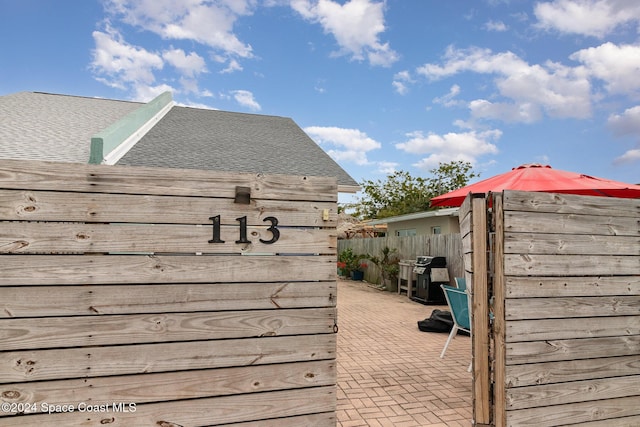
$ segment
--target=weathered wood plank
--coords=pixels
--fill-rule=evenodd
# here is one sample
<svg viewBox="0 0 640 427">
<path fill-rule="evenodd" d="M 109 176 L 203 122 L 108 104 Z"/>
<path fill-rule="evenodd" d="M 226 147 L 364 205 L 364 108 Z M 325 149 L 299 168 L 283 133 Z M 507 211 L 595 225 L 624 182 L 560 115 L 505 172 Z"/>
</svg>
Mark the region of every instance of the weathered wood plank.
<svg viewBox="0 0 640 427">
<path fill-rule="evenodd" d="M 505 254 L 505 274 L 511 276 L 526 276 L 530 275 L 543 276 L 556 276 L 564 274 L 568 276 L 630 275 L 636 275 L 640 270 L 640 257 L 636 256 L 612 255 L 603 256 L 587 255 L 539 255 L 523 253 L 524 254 Z"/>
<path fill-rule="evenodd" d="M 615 425 L 615 419 L 622 417 L 640 415 L 640 407 L 638 403 L 640 396 L 632 396 L 632 397 L 583 402 L 579 402 L 563 405 L 558 405 L 509 411 L 507 413 L 507 417 L 509 425 L 520 426 L 527 426 L 550 427 L 564 424 L 581 425 L 580 423 L 598 420 L 610 420 L 611 425 Z"/>
<path fill-rule="evenodd" d="M 505 252 L 509 253 L 548 254 L 607 255 L 611 254 L 624 255 L 635 255 L 640 256 L 640 237 L 622 236 L 600 236 L 591 234 L 587 235 L 547 234 L 531 233 L 506 233 L 505 238 Z"/>
<path fill-rule="evenodd" d="M 44 403 L 52 405 L 72 404 L 76 407 L 82 402 L 133 402 L 137 404 L 228 395 L 332 385 L 336 383 L 335 361 L 331 360 L 245 367 L 238 367 L 137 375 L 132 375 L 37 382 L 13 383 L 0 385 L 0 394 L 3 402 L 34 404 L 40 406 Z M 12 414 L 12 412 L 0 412 L 0 417 Z"/>
<path fill-rule="evenodd" d="M 607 296 L 640 295 L 640 276 L 635 275 L 623 276 L 581 277 L 543 277 L 539 276 L 523 277 L 506 277 L 506 290 L 508 298 L 562 297 L 581 296 L 589 295 L 594 296 Z"/>
<path fill-rule="evenodd" d="M 510 387 L 517 387 L 586 380 L 601 378 L 618 377 L 640 375 L 640 358 L 635 354 L 629 356 L 596 358 L 553 362 L 512 365 L 506 367 L 506 384 Z"/>
<path fill-rule="evenodd" d="M 505 231 L 510 232 L 537 233 L 572 234 L 578 235 L 583 234 L 589 235 L 594 234 L 606 236 L 627 236 L 636 237 L 640 236 L 640 230 L 637 217 L 594 216 L 586 215 L 542 213 L 520 212 L 505 212 Z"/>
<path fill-rule="evenodd" d="M 11 351 L 0 353 L 0 377 L 5 382 L 15 382 L 116 375 L 122 375 L 242 366 L 260 365 L 265 364 L 334 359 L 336 347 L 335 334 L 235 339 L 219 341 L 201 341 L 169 343 L 37 350 Z"/>
<path fill-rule="evenodd" d="M 612 419 L 608 419 L 599 421 L 585 422 L 580 423 L 580 427 L 636 427 L 640 426 L 640 415 L 635 416 L 631 416 L 623 417 Z M 559 427 L 567 427 L 570 425 L 565 425 Z M 575 424 L 571 424 L 571 426 L 575 426 Z"/>
<path fill-rule="evenodd" d="M 495 427 L 504 427 L 506 423 L 506 354 L 505 350 L 506 334 L 504 256 L 504 216 L 502 194 L 498 194 L 493 196 L 494 221 L 493 270 L 493 303 L 492 307 L 493 315 L 493 356 L 494 362 L 490 367 L 493 371 L 493 403 L 492 412 Z"/>
<path fill-rule="evenodd" d="M 546 298 L 529 298 L 507 299 L 506 304 L 506 318 L 512 320 L 565 318 L 607 316 L 631 316 L 640 314 L 640 295 L 628 296 L 617 296 L 554 297 Z M 608 319 L 601 320 L 600 323 Z"/>
<path fill-rule="evenodd" d="M 335 427 L 337 422 L 336 419 L 335 412 L 326 412 L 328 413 L 323 413 L 283 418 L 271 419 L 247 422 L 240 423 L 226 424 L 225 427 L 298 427 L 302 426 L 309 427 Z"/>
<path fill-rule="evenodd" d="M 0 163 L 0 188 L 84 192 L 103 192 L 110 193 L 172 195 L 207 197 L 226 197 L 235 198 L 235 186 L 250 187 L 252 199 L 301 200 L 312 200 L 337 201 L 337 179 L 328 177 L 231 173 L 185 169 L 176 169 L 79 164 L 18 160 L 10 160 L 2 159 Z"/>
<path fill-rule="evenodd" d="M 0 347 L 4 350 L 18 350 L 124 344 L 133 344 L 256 337 L 332 333 L 335 316 L 335 308 L 321 308 L 317 309 L 304 309 L 183 313 L 89 316 L 24 319 L 0 319 Z"/>
<path fill-rule="evenodd" d="M 152 224 L 111 224 L 0 222 L 0 254 L 63 253 L 67 252 L 86 253 L 132 252 L 208 254 L 223 253 L 283 253 L 334 254 L 337 246 L 337 235 L 335 230 L 324 229 L 294 228 L 279 229 L 279 238 L 274 244 L 264 244 L 259 240 L 268 241 L 273 238 L 272 232 L 263 227 L 247 226 L 248 245 L 235 243 L 239 238 L 239 226 L 220 226 L 220 237 L 223 243 L 208 243 L 212 238 L 212 226 Z"/>
<path fill-rule="evenodd" d="M 41 285 L 53 284 L 60 285 L 156 283 L 189 282 L 238 282 L 251 281 L 257 277 L 266 282 L 281 281 L 299 281 L 334 280 L 336 275 L 335 256 L 182 256 L 159 255 L 149 256 L 125 255 L 95 256 L 85 255 L 2 255 L 1 259 L 3 263 L 3 273 L 0 277 L 0 286 Z"/>
<path fill-rule="evenodd" d="M 136 412 L 85 412 L 77 411 L 66 413 L 43 414 L 4 418 L 1 424 L 6 427 L 42 427 L 42 425 L 73 426 L 101 426 L 105 425 L 125 427 L 136 426 L 172 426 L 215 425 L 283 417 L 287 417 L 335 411 L 336 399 L 334 386 L 308 388 L 302 395 L 300 390 L 292 390 L 245 394 L 210 398 L 183 400 L 172 402 L 136 405 Z"/>
<path fill-rule="evenodd" d="M 280 309 L 315 307 L 335 307 L 337 290 L 335 281 L 325 282 L 229 283 L 188 284 L 158 285 L 99 285 L 77 286 L 38 286 L 0 287 L 0 318 L 118 314 L 164 313 L 196 311 Z"/>
<path fill-rule="evenodd" d="M 335 227 L 337 223 L 337 208 L 335 203 L 319 201 L 254 200 L 248 205 L 234 203 L 234 198 L 207 197 L 190 197 L 154 195 L 105 194 L 3 189 L 0 192 L 0 219 L 8 221 L 41 221 L 143 223 L 184 224 L 211 224 L 210 216 L 221 215 L 221 224 L 237 226 L 236 218 L 246 216 L 248 225 L 265 225 L 264 218 L 271 216 L 277 217 L 280 226 L 298 226 Z M 326 208 L 329 213 L 329 219 L 325 221 L 321 216 Z"/>
<path fill-rule="evenodd" d="M 636 355 L 640 353 L 640 335 L 633 336 L 602 337 L 594 338 L 572 339 L 526 342 L 506 343 L 507 364 L 534 363 L 553 361 L 606 357 Z"/>
<path fill-rule="evenodd" d="M 542 212 L 589 215 L 600 216 L 614 216 L 633 217 L 637 218 L 640 213 L 640 199 L 631 199 L 600 197 L 590 197 L 568 194 L 538 193 L 515 191 L 504 191 L 504 200 L 505 210 L 513 211 Z"/>
<path fill-rule="evenodd" d="M 640 315 L 632 316 L 587 317 L 583 318 L 549 319 L 515 320 L 508 321 L 507 325 L 506 342 L 513 342 L 564 339 L 640 335 Z"/>
<path fill-rule="evenodd" d="M 471 293 L 471 319 L 473 364 L 473 384 L 474 422 L 479 423 L 490 423 L 490 401 L 491 395 L 490 391 L 489 364 L 489 318 L 488 271 L 487 248 L 488 243 L 487 212 L 487 202 L 485 198 L 475 197 L 472 201 L 472 225 L 474 237 L 472 244 L 473 253 L 472 261 L 474 276 L 473 285 L 470 289 Z"/>
<path fill-rule="evenodd" d="M 640 375 L 613 378 L 604 378 L 566 383 L 510 388 L 507 394 L 507 404 L 509 410 L 583 402 L 598 400 L 637 396 L 640 400 Z"/>
</svg>

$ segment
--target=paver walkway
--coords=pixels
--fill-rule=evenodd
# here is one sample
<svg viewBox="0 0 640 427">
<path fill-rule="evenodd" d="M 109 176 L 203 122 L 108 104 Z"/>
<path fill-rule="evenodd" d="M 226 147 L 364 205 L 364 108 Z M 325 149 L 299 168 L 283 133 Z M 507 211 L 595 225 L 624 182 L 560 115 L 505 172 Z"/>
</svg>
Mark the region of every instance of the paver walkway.
<svg viewBox="0 0 640 427">
<path fill-rule="evenodd" d="M 469 427 L 472 419 L 471 376 L 467 371 L 471 356 L 470 337 L 458 335 L 451 343 L 444 359 L 438 358 L 448 335 L 443 333 L 427 333 L 419 331 L 416 321 L 428 318 L 434 308 L 446 309 L 446 307 L 428 306 L 409 300 L 406 296 L 378 290 L 364 283 L 338 279 L 338 317 L 337 372 L 338 376 L 337 403 L 337 423 L 339 427 L 374 426 Z"/>
</svg>

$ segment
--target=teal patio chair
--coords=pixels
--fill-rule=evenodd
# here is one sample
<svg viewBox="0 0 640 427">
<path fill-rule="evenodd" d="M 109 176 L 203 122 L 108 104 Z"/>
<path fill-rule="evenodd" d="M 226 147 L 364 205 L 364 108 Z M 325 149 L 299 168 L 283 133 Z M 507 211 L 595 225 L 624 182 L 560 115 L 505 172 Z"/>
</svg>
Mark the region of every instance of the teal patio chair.
<svg viewBox="0 0 640 427">
<path fill-rule="evenodd" d="M 465 291 L 467 287 L 466 284 L 466 278 L 456 277 L 454 278 L 456 286 L 459 290 Z"/>
<path fill-rule="evenodd" d="M 449 307 L 451 312 L 454 324 L 450 334 L 441 353 L 440 358 L 444 358 L 445 353 L 451 341 L 456 335 L 459 330 L 463 330 L 470 334 L 471 334 L 471 329 L 469 305 L 469 297 L 466 290 L 461 290 L 454 287 L 442 284 L 441 287 L 443 290 Z"/>
</svg>

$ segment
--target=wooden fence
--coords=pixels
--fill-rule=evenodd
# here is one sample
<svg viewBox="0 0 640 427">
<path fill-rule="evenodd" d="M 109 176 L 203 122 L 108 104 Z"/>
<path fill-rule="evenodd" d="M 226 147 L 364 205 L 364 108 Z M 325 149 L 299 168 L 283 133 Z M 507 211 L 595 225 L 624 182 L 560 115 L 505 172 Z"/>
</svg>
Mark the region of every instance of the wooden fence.
<svg viewBox="0 0 640 427">
<path fill-rule="evenodd" d="M 403 260 L 415 260 L 417 256 L 423 255 L 430 256 L 442 256 L 446 257 L 449 276 L 453 282 L 453 277 L 462 277 L 464 272 L 464 266 L 462 254 L 462 242 L 460 234 L 443 234 L 439 235 L 428 235 L 399 237 L 393 236 L 371 238 L 338 240 L 338 253 L 350 247 L 356 254 L 367 254 L 380 257 L 383 249 L 387 247 L 397 249 L 396 255 Z M 379 281 L 378 269 L 373 265 L 368 265 L 364 279 L 375 284 Z"/>
<path fill-rule="evenodd" d="M 539 193 L 505 192 L 492 197 L 492 214 L 486 217 L 488 234 L 482 234 L 482 225 L 473 220 L 479 210 L 487 212 L 486 199 L 472 200 L 466 205 L 472 212 L 470 256 L 473 294 L 474 414 L 476 425 L 514 426 L 639 426 L 640 420 L 640 200 L 619 199 Z M 487 308 L 493 299 L 493 329 L 489 329 Z M 490 249 L 489 264 L 481 252 L 482 240 Z M 488 350 L 490 335 L 493 341 L 492 350 Z M 492 266 L 491 275 L 483 265 Z M 483 372 L 485 366 L 492 369 Z"/>
<path fill-rule="evenodd" d="M 237 425 L 266 426 L 335 425 L 336 343 L 334 329 L 336 314 L 336 181 L 328 178 L 216 173 L 195 171 L 68 164 L 2 160 L 0 164 L 0 397 L 2 426 L 86 425 L 151 426 Z"/>
</svg>

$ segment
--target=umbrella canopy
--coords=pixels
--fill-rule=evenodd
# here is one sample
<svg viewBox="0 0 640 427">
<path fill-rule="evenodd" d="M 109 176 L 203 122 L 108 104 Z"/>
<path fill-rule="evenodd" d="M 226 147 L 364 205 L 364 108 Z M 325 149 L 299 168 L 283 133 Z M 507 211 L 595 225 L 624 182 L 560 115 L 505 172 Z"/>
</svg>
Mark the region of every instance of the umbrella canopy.
<svg viewBox="0 0 640 427">
<path fill-rule="evenodd" d="M 431 200 L 431 207 L 446 206 L 460 206 L 469 193 L 478 193 L 499 192 L 505 190 L 514 190 L 544 192 L 624 198 L 640 198 L 640 185 L 628 184 L 572 172 L 556 170 L 547 165 L 533 164 L 527 164 L 514 168 L 510 171 L 433 198 Z"/>
</svg>

